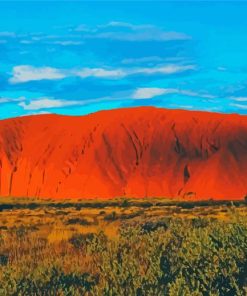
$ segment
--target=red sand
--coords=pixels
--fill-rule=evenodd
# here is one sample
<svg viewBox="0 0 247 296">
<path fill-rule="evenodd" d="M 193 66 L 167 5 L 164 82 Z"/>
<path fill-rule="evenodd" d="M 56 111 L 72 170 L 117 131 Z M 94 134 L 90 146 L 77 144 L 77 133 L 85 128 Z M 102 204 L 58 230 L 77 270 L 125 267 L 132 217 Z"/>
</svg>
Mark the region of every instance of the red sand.
<svg viewBox="0 0 247 296">
<path fill-rule="evenodd" d="M 87 116 L 75 117 L 52 115 L 31 116 L 0 121 L 0 196 L 68 198 L 94 198 L 133 197 L 177 197 L 196 200 L 203 199 L 243 199 L 247 192 L 247 117 L 238 115 L 226 115 L 214 113 L 160 109 L 149 107 L 142 107 L 98 112 Z"/>
</svg>

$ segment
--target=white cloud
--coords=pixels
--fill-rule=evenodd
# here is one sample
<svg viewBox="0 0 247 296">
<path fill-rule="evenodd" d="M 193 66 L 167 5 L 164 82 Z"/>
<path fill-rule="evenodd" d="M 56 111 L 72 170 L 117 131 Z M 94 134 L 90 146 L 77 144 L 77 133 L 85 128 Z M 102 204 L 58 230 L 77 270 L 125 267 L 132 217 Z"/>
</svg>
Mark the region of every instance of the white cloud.
<svg viewBox="0 0 247 296">
<path fill-rule="evenodd" d="M 183 40 L 190 39 L 190 37 L 185 34 L 176 32 L 164 32 L 159 30 L 155 30 L 153 29 L 151 30 L 146 30 L 142 32 L 102 32 L 95 34 L 90 34 L 83 36 L 86 38 L 107 39 L 122 41 L 128 41 L 132 42 L 141 41 L 164 41 L 179 40 Z"/>
<path fill-rule="evenodd" d="M 133 92 L 131 97 L 134 99 L 149 99 L 158 96 L 170 94 L 180 94 L 186 96 L 198 97 L 203 98 L 211 99 L 215 98 L 215 96 L 207 94 L 199 93 L 188 90 L 184 90 L 171 88 L 152 88 L 154 87 L 148 88 L 139 88 L 137 89 Z"/>
<path fill-rule="evenodd" d="M 195 65 L 172 65 L 173 64 L 169 65 L 156 67 L 144 68 L 138 68 L 129 72 L 132 74 L 172 74 L 186 71 L 195 69 Z"/>
<path fill-rule="evenodd" d="M 126 76 L 126 74 L 123 70 L 119 69 L 113 70 L 108 70 L 101 68 L 84 68 L 80 70 L 75 72 L 74 74 L 82 78 L 92 77 L 105 78 L 118 78 Z"/>
<path fill-rule="evenodd" d="M 41 111 L 33 113 L 34 114 L 53 114 L 51 112 L 47 111 Z"/>
<path fill-rule="evenodd" d="M 230 103 L 230 106 L 236 107 L 243 110 L 247 110 L 247 97 L 230 97 L 230 98 L 233 102 L 234 103 Z"/>
<path fill-rule="evenodd" d="M 113 40 L 126 41 L 159 41 L 182 40 L 186 40 L 192 38 L 184 33 L 168 31 L 164 31 L 163 29 L 153 25 L 147 24 L 137 25 L 130 23 L 118 21 L 113 21 L 106 24 L 96 26 L 92 28 L 85 25 L 80 25 L 73 30 L 76 32 L 80 32 L 83 34 L 83 38 L 109 39 Z"/>
<path fill-rule="evenodd" d="M 93 32 L 97 31 L 97 29 L 93 29 L 84 24 L 82 24 L 80 25 L 75 28 L 74 29 L 70 28 L 70 31 L 81 32 Z"/>
<path fill-rule="evenodd" d="M 107 101 L 112 99 L 114 98 L 107 97 L 79 100 L 64 100 L 46 97 L 43 97 L 32 100 L 29 100 L 25 98 L 22 98 L 22 101 L 29 101 L 27 102 L 20 102 L 18 105 L 22 107 L 24 110 L 41 110 L 40 113 L 41 112 L 48 112 L 45 110 L 42 111 L 41 109 L 45 109 L 60 108 L 70 106 L 82 106 L 90 104 L 94 104 L 100 102 Z M 122 97 L 117 99 L 122 100 Z"/>
<path fill-rule="evenodd" d="M 47 113 L 47 109 L 68 107 L 69 106 L 82 106 L 92 104 L 96 104 L 101 102 L 114 101 L 118 101 L 138 99 L 150 99 L 154 97 L 165 95 L 174 94 L 181 94 L 187 96 L 194 96 L 200 98 L 204 98 L 206 94 L 202 94 L 191 91 L 172 88 L 145 87 L 143 88 L 138 88 L 134 91 L 123 94 L 116 94 L 110 97 L 104 97 L 91 99 L 77 100 L 65 100 L 46 97 L 42 97 L 31 100 L 24 97 L 14 98 L 15 99 L 7 98 L 0 98 L 0 103 L 11 101 L 19 102 L 17 104 L 25 110 L 44 112 Z M 240 105 L 236 104 L 231 105 L 238 107 L 246 110 L 247 106 Z"/>
<path fill-rule="evenodd" d="M 193 91 L 187 90 L 178 90 L 178 92 L 184 95 L 189 96 L 195 97 L 199 97 L 207 99 L 214 99 L 217 97 L 215 96 L 210 94 L 204 93 L 198 93 Z"/>
<path fill-rule="evenodd" d="M 37 68 L 32 66 L 26 65 L 20 65 L 22 66 L 17 66 L 13 68 L 13 76 L 9 79 L 10 83 L 22 83 L 30 81 L 41 80 L 47 79 L 48 80 L 52 80 L 61 79 L 66 77 L 66 74 L 62 71 L 58 69 L 49 67 L 41 67 Z"/>
<path fill-rule="evenodd" d="M 184 61 L 188 60 L 184 57 L 168 57 L 150 56 L 145 56 L 147 57 L 133 58 L 127 58 L 122 60 L 121 63 L 126 65 L 131 64 L 144 64 L 149 65 L 165 63 L 171 63 Z"/>
<path fill-rule="evenodd" d="M 153 97 L 171 93 L 178 92 L 174 89 L 156 88 L 138 88 L 137 91 L 136 89 L 132 95 L 132 97 L 135 99 L 148 99 L 153 98 Z"/>
<path fill-rule="evenodd" d="M 59 41 L 49 42 L 52 44 L 66 46 L 81 45 L 85 43 L 81 41 L 73 41 L 67 40 L 69 41 Z"/>
<path fill-rule="evenodd" d="M 23 107 L 24 110 L 37 110 L 41 109 L 58 108 L 75 105 L 80 104 L 80 103 L 81 102 L 77 101 L 59 100 L 51 98 L 38 98 L 40 99 L 33 100 L 28 103 L 24 102 L 19 103 L 19 106 Z"/>
<path fill-rule="evenodd" d="M 92 33 L 101 31 L 102 29 L 113 28 L 126 28 L 134 31 L 135 30 L 141 30 L 153 28 L 157 28 L 155 26 L 151 25 L 135 25 L 130 23 L 118 21 L 112 21 L 106 24 L 98 25 L 94 27 L 90 27 L 84 24 L 82 24 L 78 26 L 73 29 L 70 29 L 70 31 L 81 32 L 88 32 Z"/>
<path fill-rule="evenodd" d="M 165 60 L 166 59 L 156 56 L 147 56 L 149 57 L 135 58 L 130 58 L 124 59 L 120 62 L 123 64 L 127 64 L 140 63 L 147 63 L 160 62 L 164 62 Z"/>
<path fill-rule="evenodd" d="M 116 69 L 94 68 L 84 68 L 77 70 L 72 69 L 70 70 L 66 70 L 49 67 L 36 67 L 25 65 L 15 66 L 13 69 L 13 76 L 9 80 L 10 83 L 23 83 L 31 81 L 46 80 L 56 80 L 75 76 L 83 78 L 94 77 L 98 78 L 115 79 L 137 74 L 144 75 L 165 74 L 163 75 L 173 74 L 195 69 L 195 65 L 171 65 L 173 64 L 164 66 L 145 68 L 132 68 L 122 69 L 120 68 Z"/>
<path fill-rule="evenodd" d="M 39 115 L 52 114 L 56 114 L 48 111 L 32 111 L 34 112 L 29 112 L 26 114 L 21 115 L 19 116 L 24 117 L 32 115 Z"/>
<path fill-rule="evenodd" d="M 231 99 L 238 102 L 247 102 L 247 97 L 230 97 L 230 99 Z"/>
<path fill-rule="evenodd" d="M 152 67 L 146 68 L 148 67 L 142 68 L 143 67 L 137 68 L 130 68 L 120 69 L 122 68 L 111 70 L 100 68 L 84 68 L 81 70 L 74 73 L 74 75 L 79 76 L 82 78 L 91 77 L 112 78 L 120 78 L 132 75 L 141 74 L 139 75 L 144 75 L 165 74 L 163 75 L 173 74 L 195 69 L 195 65 L 187 65 L 183 66 L 179 65 L 168 65 L 164 66 Z"/>
<path fill-rule="evenodd" d="M 153 25 L 148 25 L 150 24 L 144 25 L 135 25 L 130 23 L 118 21 L 112 21 L 104 25 L 99 25 L 96 27 L 101 28 L 115 27 L 122 28 L 128 28 L 132 30 L 141 30 L 153 28 L 157 28 Z"/>
<path fill-rule="evenodd" d="M 19 102 L 26 100 L 25 99 L 25 97 L 12 98 L 8 97 L 0 97 L 0 104 L 3 103 Z"/>
<path fill-rule="evenodd" d="M 234 107 L 238 107 L 237 108 L 246 110 L 247 109 L 247 105 L 240 104 L 234 103 L 229 104 Z"/>
</svg>

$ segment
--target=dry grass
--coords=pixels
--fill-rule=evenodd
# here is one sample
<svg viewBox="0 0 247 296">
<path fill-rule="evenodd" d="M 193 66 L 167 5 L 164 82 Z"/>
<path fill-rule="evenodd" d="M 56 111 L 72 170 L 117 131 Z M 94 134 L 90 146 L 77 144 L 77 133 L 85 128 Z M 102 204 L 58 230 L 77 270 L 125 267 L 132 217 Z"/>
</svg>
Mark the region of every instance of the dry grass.
<svg viewBox="0 0 247 296">
<path fill-rule="evenodd" d="M 193 203 L 186 205 L 158 199 L 130 201 L 121 200 L 111 201 L 58 201 L 15 199 L 1 199 L 0 205 L 0 295 L 25 295 L 27 294 L 16 294 L 2 284 L 6 282 L 14 287 L 20 278 L 37 278 L 41 281 L 46 282 L 46 270 L 53 267 L 67 275 L 74 274 L 80 274 L 101 275 L 102 271 L 99 265 L 101 253 L 106 251 L 98 249 L 96 253 L 95 248 L 104 248 L 104 237 L 111 242 L 109 246 L 113 248 L 123 240 L 121 231 L 130 227 L 135 231 L 139 226 L 147 224 L 148 229 L 150 223 L 163 226 L 162 221 L 192 221 L 188 224 L 197 227 L 205 227 L 211 223 L 222 223 L 226 225 L 232 223 L 247 223 L 247 208 L 244 202 L 229 206 L 223 203 L 203 206 L 199 204 Z M 99 294 L 95 289 L 94 294 L 80 290 L 71 294 L 63 291 L 59 294 L 54 293 L 28 294 L 32 295 L 102 295 L 103 288 L 99 285 Z M 95 242 L 100 238 L 101 244 Z M 103 295 L 116 295 L 112 293 Z M 135 235 L 129 238 L 134 239 Z M 7 207 L 12 204 L 12 208 Z M 15 280 L 15 284 L 10 283 Z M 6 290 L 6 294 L 2 292 Z"/>
<path fill-rule="evenodd" d="M 195 206 L 192 208 L 185 208 L 175 205 L 165 205 L 166 199 L 163 205 L 157 205 L 157 199 L 148 200 L 151 206 L 143 207 L 147 200 L 143 199 L 135 200 L 132 206 L 131 201 L 126 205 L 122 206 L 122 201 L 113 201 L 114 205 L 108 205 L 109 201 L 99 201 L 103 204 L 98 207 L 91 207 L 94 203 L 90 200 L 85 202 L 65 200 L 59 201 L 49 201 L 49 206 L 47 206 L 47 200 L 9 199 L 0 199 L 0 206 L 7 204 L 16 205 L 16 208 L 10 210 L 6 209 L 0 211 L 0 231 L 1 235 L 8 235 L 22 227 L 33 232 L 36 237 L 42 239 L 46 239 L 52 243 L 59 242 L 63 240 L 68 240 L 74 233 L 96 233 L 103 231 L 107 236 L 112 237 L 117 236 L 118 232 L 119 226 L 129 221 L 141 223 L 155 218 L 170 217 L 191 219 L 201 217 L 213 218 L 228 221 L 231 219 L 231 207 L 226 205 L 208 206 Z M 244 217 L 247 213 L 247 209 L 244 203 L 239 206 L 233 208 L 238 215 Z M 34 202 L 38 206 L 31 210 L 30 207 Z M 17 208 L 21 205 L 24 208 Z M 159 204 L 162 201 L 158 199 Z"/>
</svg>

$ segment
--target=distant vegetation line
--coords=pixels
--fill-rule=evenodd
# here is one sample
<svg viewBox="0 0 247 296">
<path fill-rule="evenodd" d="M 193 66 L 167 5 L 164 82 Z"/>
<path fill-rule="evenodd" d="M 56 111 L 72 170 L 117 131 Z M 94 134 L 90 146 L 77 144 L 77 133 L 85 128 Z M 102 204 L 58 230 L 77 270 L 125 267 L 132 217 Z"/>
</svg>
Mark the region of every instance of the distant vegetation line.
<svg viewBox="0 0 247 296">
<path fill-rule="evenodd" d="M 40 201 L 38 200 L 34 202 L 26 200 L 24 202 L 21 198 L 19 202 L 16 198 L 12 201 L 5 201 L 3 198 L 0 202 L 0 211 L 6 210 L 17 209 L 37 209 L 42 207 L 55 208 L 73 208 L 77 209 L 86 208 L 95 208 L 118 207 L 124 208 L 127 207 L 135 207 L 146 208 L 154 206 L 160 206 L 158 207 L 167 206 L 173 206 L 180 207 L 186 209 L 197 207 L 203 207 L 208 206 L 212 207 L 221 206 L 242 206 L 247 205 L 247 200 L 242 200 L 236 201 L 222 200 L 188 201 L 175 201 L 161 200 L 159 201 L 150 199 L 150 201 L 144 200 L 127 200 L 127 199 L 107 201 L 100 201 L 94 200 L 86 201 L 75 201 L 71 202 L 65 201 L 57 201 L 45 202 L 44 200 Z"/>
</svg>

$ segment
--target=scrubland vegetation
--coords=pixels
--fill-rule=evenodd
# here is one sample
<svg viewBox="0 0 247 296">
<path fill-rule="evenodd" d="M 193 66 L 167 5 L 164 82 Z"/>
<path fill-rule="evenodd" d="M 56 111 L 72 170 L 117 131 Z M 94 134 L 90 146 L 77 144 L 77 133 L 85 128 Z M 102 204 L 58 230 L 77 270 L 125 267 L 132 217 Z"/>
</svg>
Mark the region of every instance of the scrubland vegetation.
<svg viewBox="0 0 247 296">
<path fill-rule="evenodd" d="M 86 201 L 52 201 L 1 199 L 0 204 L 0 295 L 42 295 L 46 296 L 53 295 L 65 296 L 90 295 L 124 296 L 165 295 L 190 296 L 247 295 L 247 210 L 245 202 L 210 202 L 190 203 L 155 199 L 145 200 Z"/>
</svg>

